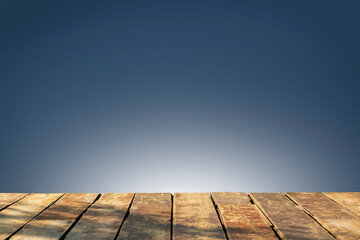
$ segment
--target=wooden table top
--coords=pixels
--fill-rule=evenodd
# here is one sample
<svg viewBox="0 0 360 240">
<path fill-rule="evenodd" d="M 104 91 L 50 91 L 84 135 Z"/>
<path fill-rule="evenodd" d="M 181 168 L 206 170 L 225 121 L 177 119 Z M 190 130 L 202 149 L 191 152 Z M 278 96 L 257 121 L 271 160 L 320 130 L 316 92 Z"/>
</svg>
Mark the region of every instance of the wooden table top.
<svg viewBox="0 0 360 240">
<path fill-rule="evenodd" d="M 289 239 L 295 240 L 326 239 L 342 239 L 347 240 L 360 239 L 360 192 L 342 192 L 306 193 L 302 192 L 280 193 L 211 192 L 213 193 L 107 193 L 0 193 L 0 239 L 113 239 L 139 240 L 144 239 L 165 240 L 222 240 L 231 239 L 266 240 Z"/>
</svg>

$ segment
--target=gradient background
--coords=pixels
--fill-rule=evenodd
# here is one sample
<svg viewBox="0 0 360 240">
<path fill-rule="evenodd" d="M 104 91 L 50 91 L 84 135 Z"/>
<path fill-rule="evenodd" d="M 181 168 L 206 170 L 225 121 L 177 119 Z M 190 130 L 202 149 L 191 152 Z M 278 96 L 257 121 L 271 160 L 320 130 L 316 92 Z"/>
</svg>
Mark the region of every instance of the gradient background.
<svg viewBox="0 0 360 240">
<path fill-rule="evenodd" d="M 360 1 L 124 1 L 32 1 L 0 0 L 0 192 L 119 192 L 236 191 L 360 191 Z"/>
</svg>

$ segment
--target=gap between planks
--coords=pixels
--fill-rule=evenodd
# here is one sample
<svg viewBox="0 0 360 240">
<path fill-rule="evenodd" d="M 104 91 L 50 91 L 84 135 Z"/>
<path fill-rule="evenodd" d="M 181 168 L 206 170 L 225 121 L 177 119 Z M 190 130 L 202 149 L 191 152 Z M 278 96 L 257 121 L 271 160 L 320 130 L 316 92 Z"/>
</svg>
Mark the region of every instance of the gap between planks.
<svg viewBox="0 0 360 240">
<path fill-rule="evenodd" d="M 1 207 L 0 206 L 0 211 L 4 210 L 14 204 L 23 199 L 31 194 L 32 193 L 24 193 L 24 196 L 21 197 L 14 200 L 15 201 L 10 201 L 8 204 L 4 205 Z"/>
<path fill-rule="evenodd" d="M 288 197 L 281 193 L 250 193 L 249 195 L 260 209 L 273 225 L 275 230 L 278 232 L 281 239 L 294 239 L 298 240 L 309 239 L 334 239 L 334 236 L 330 233 L 307 213 L 303 209 L 288 198 Z"/>
<path fill-rule="evenodd" d="M 114 238 L 114 240 L 118 239 L 121 229 L 124 223 L 129 216 L 130 214 L 130 210 L 132 205 L 135 198 L 136 193 L 134 193 L 133 197 L 130 203 L 123 219 L 116 234 Z"/>
<path fill-rule="evenodd" d="M 328 198 L 323 194 L 314 192 L 310 193 L 302 192 L 290 192 L 285 194 L 303 208 L 310 212 L 315 220 L 326 229 L 333 234 L 336 238 L 345 240 L 352 239 L 360 239 L 360 219 L 352 213 L 345 208 L 340 205 L 335 203 Z"/>
<path fill-rule="evenodd" d="M 336 238 L 336 236 L 328 229 L 322 224 L 321 224 L 315 216 L 305 208 L 304 208 L 301 206 L 288 195 L 285 192 L 284 195 L 299 208 L 305 212 L 305 213 L 317 223 L 324 229 L 333 237 Z"/>
<path fill-rule="evenodd" d="M 34 216 L 20 227 L 14 232 L 5 239 L 10 239 L 12 237 L 28 224 L 30 222 L 37 217 L 42 213 L 53 205 L 61 199 L 66 193 L 63 193 L 63 194 L 48 205 L 42 210 Z M 19 201 L 31 195 L 31 193 L 29 194 L 23 198 L 19 200 Z"/>
<path fill-rule="evenodd" d="M 218 218 L 220 222 L 220 223 L 222 226 L 225 236 L 226 239 L 229 240 L 228 234 L 225 226 L 221 219 L 220 214 L 220 212 L 216 205 L 216 204 L 213 197 L 211 193 L 210 192 L 210 197 L 212 201 L 213 204 L 218 216 Z"/>
<path fill-rule="evenodd" d="M 282 237 L 281 239 L 280 233 L 279 233 L 271 219 L 267 216 L 263 210 L 256 204 L 254 200 L 250 194 L 247 194 L 248 198 L 249 196 L 250 201 L 258 210 L 264 218 L 274 233 L 276 237 L 280 240 L 284 239 Z"/>
<path fill-rule="evenodd" d="M 224 232 L 226 231 L 227 239 L 231 240 L 240 239 L 274 240 L 279 238 L 277 234 L 272 227 L 266 216 L 261 212 L 251 199 L 248 194 L 241 192 L 234 193 L 232 192 L 212 192 L 211 196 L 213 200 L 215 209 L 218 213 L 219 218 L 223 226 Z M 238 227 L 244 224 L 242 228 Z"/>
<path fill-rule="evenodd" d="M 59 240 L 64 240 L 66 236 L 74 227 L 79 221 L 89 208 L 100 198 L 102 194 L 99 194 L 93 202 L 87 207 L 86 208 L 75 220 L 73 223 L 60 238 Z"/>
<path fill-rule="evenodd" d="M 251 194 L 245 194 L 248 196 L 250 204 L 256 206 L 256 207 L 261 215 L 266 221 L 278 239 L 283 239 L 279 233 L 280 230 L 276 228 L 275 223 L 271 219 L 261 208 L 256 202 Z M 294 208 L 295 207 L 302 210 L 307 216 L 313 220 L 327 232 L 333 237 L 336 238 L 334 234 L 317 219 L 315 215 L 299 204 L 294 200 L 286 193 L 281 195 L 283 195 L 290 201 L 294 204 Z M 31 221 L 33 220 L 49 208 L 58 202 L 66 194 L 64 193 L 59 197 L 39 212 L 10 235 L 7 239 L 11 238 L 27 225 Z M 94 205 L 97 200 L 103 195 L 99 194 L 95 200 L 83 211 L 80 214 L 62 236 L 60 239 L 62 240 L 66 238 L 67 234 L 73 229 L 90 207 Z M 224 233 L 226 239 L 229 240 L 230 239 L 225 225 L 222 220 L 220 211 L 218 207 L 212 194 L 210 192 L 209 194 L 212 204 L 215 209 L 218 219 Z M 128 207 L 126 213 L 121 222 L 114 238 L 114 240 L 118 239 L 119 235 L 126 220 L 128 219 L 136 194 L 134 194 Z M 171 211 L 170 218 L 170 240 L 174 239 L 173 238 L 174 232 L 174 194 L 170 194 L 171 196 L 171 202 L 170 207 Z M 32 194 L 28 194 L 21 197 L 8 205 L 1 208 L 0 211 L 4 210 L 14 204 L 27 197 Z M 342 208 L 346 209 L 350 212 L 346 207 L 336 201 L 325 194 L 322 194 L 325 198 Z M 352 214 L 356 216 L 353 212 Z"/>
<path fill-rule="evenodd" d="M 326 192 L 322 192 L 323 195 L 330 200 L 337 204 L 341 207 L 346 209 L 351 213 L 357 217 L 360 218 L 360 207 L 357 209 L 355 210 L 351 208 L 355 206 L 349 206 L 343 203 L 339 202 L 338 203 L 339 199 L 333 199 L 329 194 L 331 195 L 336 193 L 338 194 L 340 193 L 338 192 L 329 192 L 331 193 Z M 349 192 L 353 194 L 356 192 Z M 343 193 L 341 192 L 340 192 L 341 195 Z M 347 192 L 346 194 L 348 194 Z M 359 199 L 360 201 L 360 198 Z"/>
</svg>

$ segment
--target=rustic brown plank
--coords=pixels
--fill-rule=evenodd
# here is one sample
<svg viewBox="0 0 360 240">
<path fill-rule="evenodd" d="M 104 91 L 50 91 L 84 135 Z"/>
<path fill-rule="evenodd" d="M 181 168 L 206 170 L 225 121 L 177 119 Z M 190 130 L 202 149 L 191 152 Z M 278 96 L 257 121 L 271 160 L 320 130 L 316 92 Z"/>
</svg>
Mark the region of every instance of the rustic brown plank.
<svg viewBox="0 0 360 240">
<path fill-rule="evenodd" d="M 89 208 L 79 221 L 70 232 L 66 235 L 65 239 L 74 239 L 78 240 L 83 239 L 102 239 L 106 240 L 109 239 L 113 240 L 114 239 L 123 220 L 133 197 L 134 193 L 105 193 Z"/>
<path fill-rule="evenodd" d="M 33 239 L 49 239 L 47 240 L 55 239 L 59 239 L 69 228 L 75 221 L 78 216 L 91 204 L 93 203 L 96 198 L 100 194 L 96 193 L 67 193 L 58 201 L 34 219 L 27 224 L 17 233 L 11 238 L 15 240 L 26 239 L 30 240 Z"/>
<path fill-rule="evenodd" d="M 227 232 L 228 239 L 233 240 L 241 239 L 248 240 L 276 240 L 278 239 L 273 231 L 265 219 L 263 215 L 255 205 L 251 204 L 250 199 L 246 193 L 232 192 L 218 192 L 214 193 L 210 193 L 218 209 L 219 214 Z"/>
<path fill-rule="evenodd" d="M 242 239 L 247 240 L 276 240 L 278 239 L 275 234 L 271 228 L 264 220 L 256 206 L 252 205 L 219 205 L 218 207 L 222 221 L 226 229 L 229 239 L 232 240 Z"/>
<path fill-rule="evenodd" d="M 174 196 L 173 228 L 173 240 L 186 240 L 190 239 L 195 240 L 225 239 L 225 235 L 211 199 L 209 193 L 175 193 Z"/>
<path fill-rule="evenodd" d="M 360 217 L 360 192 L 324 192 L 325 195 L 344 207 L 359 217 Z"/>
<path fill-rule="evenodd" d="M 322 227 L 314 220 L 306 214 L 303 210 L 299 208 L 284 195 L 279 193 L 251 193 L 250 195 L 253 200 L 270 220 L 273 224 L 280 237 L 284 239 L 301 240 L 318 240 L 333 239 L 333 237 Z"/>
<path fill-rule="evenodd" d="M 305 209 L 323 226 L 329 231 L 338 239 L 350 240 L 353 239 L 360 239 L 360 219 L 346 209 L 342 207 L 325 196 L 321 193 L 286 193 L 291 199 Z"/>
<path fill-rule="evenodd" d="M 147 239 L 166 240 L 170 240 L 171 234 L 171 193 L 140 193 L 136 194 L 132 205 L 130 209 L 130 213 L 128 217 L 124 223 L 120 232 L 118 239 L 131 240 Z"/>
<path fill-rule="evenodd" d="M 43 210 L 63 195 L 62 193 L 44 194 L 36 193 L 38 194 L 31 194 L 17 202 L 0 212 L 0 239 L 4 239 L 8 237 L 16 231 L 33 218 Z"/>
<path fill-rule="evenodd" d="M 212 192 L 211 195 L 216 205 L 221 205 L 236 204 L 243 205 L 247 204 L 251 204 L 250 199 L 246 193 L 240 192 Z"/>
<path fill-rule="evenodd" d="M 221 205 L 237 204 L 242 205 L 248 205 L 252 204 L 249 197 L 246 193 L 240 192 L 212 192 L 211 195 L 213 199 L 216 206 Z M 261 213 L 260 217 L 261 216 L 265 222 L 266 223 L 270 226 L 272 226 L 272 225 L 266 217 L 266 216 L 259 211 Z"/>
<path fill-rule="evenodd" d="M 0 193 L 0 211 L 6 207 L 7 207 L 13 203 L 23 198 L 29 194 L 27 193 Z"/>
</svg>

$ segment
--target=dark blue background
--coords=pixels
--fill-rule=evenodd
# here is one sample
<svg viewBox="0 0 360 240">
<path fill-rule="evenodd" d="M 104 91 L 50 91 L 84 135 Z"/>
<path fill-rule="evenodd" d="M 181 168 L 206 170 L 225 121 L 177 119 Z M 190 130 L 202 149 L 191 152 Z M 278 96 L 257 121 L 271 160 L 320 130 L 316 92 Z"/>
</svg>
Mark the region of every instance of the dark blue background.
<svg viewBox="0 0 360 240">
<path fill-rule="evenodd" d="M 0 8 L 0 192 L 55 192 L 214 191 L 218 190 L 241 191 L 360 191 L 360 124 L 360 1 L 39 1 L 1 0 Z"/>
</svg>

